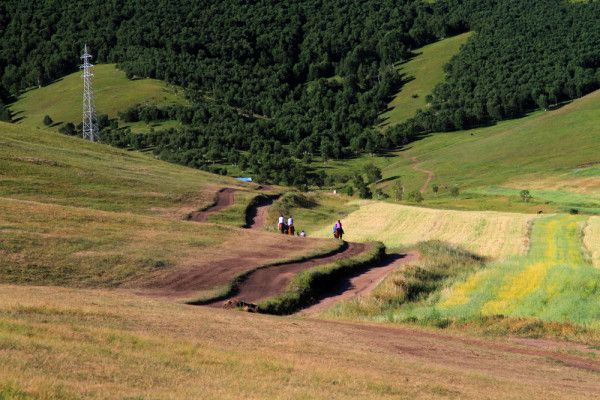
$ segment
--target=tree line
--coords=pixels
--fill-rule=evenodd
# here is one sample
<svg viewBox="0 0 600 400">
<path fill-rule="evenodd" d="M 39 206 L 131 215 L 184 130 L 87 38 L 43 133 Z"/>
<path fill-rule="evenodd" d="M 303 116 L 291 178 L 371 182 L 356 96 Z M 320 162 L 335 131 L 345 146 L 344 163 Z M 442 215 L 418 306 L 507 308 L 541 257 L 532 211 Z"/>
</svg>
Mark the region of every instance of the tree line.
<svg viewBox="0 0 600 400">
<path fill-rule="evenodd" d="M 90 46 L 98 62 L 116 62 L 130 78 L 147 77 L 160 79 L 184 87 L 191 106 L 168 109 L 143 108 L 124 110 L 121 121 L 131 118 L 151 121 L 167 117 L 181 121 L 183 128 L 149 132 L 148 137 L 138 137 L 106 120 L 104 139 L 116 145 L 151 148 L 162 158 L 205 169 L 215 164 L 236 163 L 267 181 L 303 185 L 321 181 L 323 176 L 309 167 L 313 158 L 338 159 L 395 148 L 418 138 L 423 133 L 471 128 L 522 115 L 538 107 L 547 108 L 597 89 L 600 81 L 600 32 L 595 28 L 600 12 L 600 2 L 571 4 L 560 0 L 439 0 L 431 4 L 420 0 L 389 0 L 331 1 L 303 0 L 262 1 L 232 0 L 189 2 L 178 0 L 116 0 L 86 3 L 63 0 L 38 2 L 0 1 L 0 119 L 11 118 L 4 105 L 25 88 L 44 85 L 77 69 L 78 57 L 85 42 Z M 471 29 L 476 33 L 446 67 L 446 78 L 427 99 L 431 105 L 407 122 L 384 131 L 372 128 L 403 81 L 395 65 L 411 58 L 413 50 L 436 40 Z M 68 127 L 69 134 L 77 127 Z"/>
</svg>

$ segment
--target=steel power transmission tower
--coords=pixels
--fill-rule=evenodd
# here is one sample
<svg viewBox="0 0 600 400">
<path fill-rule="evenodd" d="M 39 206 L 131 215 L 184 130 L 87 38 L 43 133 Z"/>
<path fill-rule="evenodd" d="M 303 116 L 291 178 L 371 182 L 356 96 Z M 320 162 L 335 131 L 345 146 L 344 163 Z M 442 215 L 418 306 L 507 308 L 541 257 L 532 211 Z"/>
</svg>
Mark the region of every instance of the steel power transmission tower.
<svg viewBox="0 0 600 400">
<path fill-rule="evenodd" d="M 83 64 L 79 67 L 84 71 L 82 75 L 84 84 L 83 97 L 83 138 L 92 141 L 96 141 L 98 138 L 98 128 L 94 97 L 92 86 L 92 80 L 93 74 L 90 69 L 94 66 L 90 62 L 92 56 L 88 51 L 87 43 L 84 48 L 84 53 L 80 58 L 83 60 Z"/>
</svg>

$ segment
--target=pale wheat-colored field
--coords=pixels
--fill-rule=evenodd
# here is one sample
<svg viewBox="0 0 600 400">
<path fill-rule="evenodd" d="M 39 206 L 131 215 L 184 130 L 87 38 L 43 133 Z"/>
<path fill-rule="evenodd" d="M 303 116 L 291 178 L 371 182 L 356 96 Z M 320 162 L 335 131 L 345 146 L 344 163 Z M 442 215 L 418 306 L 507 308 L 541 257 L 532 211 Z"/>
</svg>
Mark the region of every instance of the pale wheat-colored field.
<svg viewBox="0 0 600 400">
<path fill-rule="evenodd" d="M 430 209 L 371 201 L 358 201 L 359 209 L 343 219 L 346 241 L 368 241 L 375 240 L 384 242 L 388 247 L 410 246 L 424 240 L 440 240 L 461 246 L 470 251 L 483 256 L 495 258 L 526 253 L 528 245 L 528 225 L 537 215 L 496 212 L 478 212 Z M 329 225 L 316 234 L 322 237 L 331 236 L 331 228 Z"/>
<path fill-rule="evenodd" d="M 587 222 L 587 225 L 584 231 L 584 242 L 585 246 L 589 252 L 594 266 L 600 268 L 600 217 L 590 217 Z"/>
</svg>

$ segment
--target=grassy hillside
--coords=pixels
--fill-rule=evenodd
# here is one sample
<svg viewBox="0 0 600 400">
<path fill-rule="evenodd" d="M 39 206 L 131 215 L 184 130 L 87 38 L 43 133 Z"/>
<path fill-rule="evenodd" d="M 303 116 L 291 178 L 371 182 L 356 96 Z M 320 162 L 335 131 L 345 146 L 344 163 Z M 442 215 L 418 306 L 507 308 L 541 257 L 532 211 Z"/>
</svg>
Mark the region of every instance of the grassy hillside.
<svg viewBox="0 0 600 400">
<path fill-rule="evenodd" d="M 575 368 L 560 360 L 577 354 L 582 363 L 592 363 L 594 353 L 583 346 L 553 343 L 551 351 L 531 355 L 532 347 L 505 339 L 479 339 L 435 333 L 428 330 L 344 324 L 297 318 L 280 318 L 162 302 L 114 292 L 52 288 L 0 286 L 0 393 L 0 398 L 31 399 L 242 399 L 380 399 L 403 398 L 426 399 L 452 398 L 471 399 L 498 397 L 517 399 L 552 398 L 594 398 L 600 389 L 596 372 Z M 566 379 L 578 381 L 576 385 L 564 384 Z"/>
<path fill-rule="evenodd" d="M 479 255 L 489 257 L 502 257 L 525 253 L 527 245 L 528 224 L 534 219 L 534 215 L 492 212 L 477 212 L 437 210 L 370 201 L 355 202 L 359 209 L 351 213 L 343 219 L 345 238 L 350 241 L 381 241 L 389 247 L 412 246 L 419 242 L 429 240 L 441 240 L 462 246 Z M 316 234 L 321 237 L 331 237 L 331 227 L 336 219 L 330 217 L 331 223 Z"/>
<path fill-rule="evenodd" d="M 211 283 L 224 284 L 241 270 L 252 268 L 266 261 L 296 256 L 327 247 L 327 243 L 308 241 L 299 243 L 262 233 L 211 224 L 199 224 L 182 220 L 187 213 L 211 205 L 217 190 L 222 187 L 238 187 L 242 190 L 236 198 L 237 205 L 228 211 L 226 221 L 234 226 L 245 223 L 244 207 L 252 197 L 252 186 L 243 186 L 235 180 L 159 161 L 149 155 L 121 150 L 48 131 L 1 123 L 0 128 L 0 275 L 0 282 L 10 283 L 114 287 L 141 277 L 188 270 L 207 271 L 218 261 L 232 260 L 230 271 Z"/>
<path fill-rule="evenodd" d="M 0 123 L 0 169 L 2 176 L 0 183 L 0 196 L 19 199 L 73 206 L 94 208 L 109 211 L 124 211 L 147 214 L 154 214 L 161 211 L 182 213 L 210 205 L 217 187 L 238 182 L 231 179 L 159 161 L 150 155 L 122 150 L 105 145 L 93 144 L 83 140 L 45 130 L 30 129 L 22 125 Z"/>
<path fill-rule="evenodd" d="M 94 78 L 93 82 L 97 113 L 116 117 L 118 112 L 123 111 L 136 104 L 152 104 L 156 105 L 185 103 L 181 89 L 168 85 L 160 80 L 150 79 L 142 79 L 130 80 L 126 78 L 125 72 L 117 69 L 115 64 L 102 64 L 94 67 Z M 73 122 L 77 125 L 81 121 L 82 107 L 82 94 L 83 84 L 80 71 L 66 76 L 45 87 L 32 89 L 20 96 L 18 100 L 10 106 L 14 119 L 28 128 L 37 127 L 44 127 L 43 122 L 44 115 L 49 115 L 57 127 L 59 123 Z M 134 130 L 147 127 L 142 123 L 136 123 L 131 125 Z"/>
<path fill-rule="evenodd" d="M 464 131 L 432 134 L 412 144 L 405 149 L 382 157 L 361 157 L 353 160 L 331 162 L 325 167 L 330 173 L 339 174 L 359 169 L 368 162 L 372 162 L 382 168 L 384 179 L 378 186 L 389 191 L 393 180 L 400 180 L 405 188 L 405 193 L 425 187 L 425 206 L 483 210 L 490 209 L 525 212 L 563 212 L 575 208 L 581 212 L 600 213 L 600 170 L 598 166 L 600 146 L 600 90 L 593 93 L 555 110 L 535 113 L 523 118 L 502 122 L 494 126 Z M 529 203 L 522 202 L 519 193 L 527 188 L 534 197 Z M 461 195 L 457 197 L 451 196 L 450 191 L 453 186 L 459 187 Z M 432 192 L 433 184 L 440 188 L 438 195 Z M 433 176 L 428 183 L 428 172 Z"/>
<path fill-rule="evenodd" d="M 395 96 L 388 106 L 389 110 L 381 116 L 383 126 L 390 126 L 402 122 L 415 115 L 417 110 L 426 107 L 426 96 L 432 93 L 435 86 L 444 79 L 444 72 L 443 67 L 453 56 L 459 52 L 460 48 L 468 39 L 472 33 L 468 32 L 428 45 L 416 51 L 416 56 L 409 61 L 399 65 L 398 69 L 403 76 L 403 80 L 407 82 Z"/>
</svg>

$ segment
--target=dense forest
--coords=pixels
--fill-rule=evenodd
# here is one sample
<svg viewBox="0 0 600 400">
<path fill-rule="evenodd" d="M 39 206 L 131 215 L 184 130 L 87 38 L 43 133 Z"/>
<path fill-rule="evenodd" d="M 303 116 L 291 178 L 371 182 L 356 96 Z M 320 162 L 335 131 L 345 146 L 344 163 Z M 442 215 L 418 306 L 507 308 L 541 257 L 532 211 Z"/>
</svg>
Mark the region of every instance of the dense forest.
<svg viewBox="0 0 600 400">
<path fill-rule="evenodd" d="M 446 67 L 446 81 L 436 87 L 430 99 L 431 106 L 403 128 L 413 125 L 409 131 L 445 131 L 469 128 L 488 124 L 504 119 L 522 116 L 527 112 L 538 108 L 547 109 L 565 101 L 580 97 L 600 87 L 600 2 L 577 3 L 555 0 L 536 0 L 524 2 L 517 0 L 454 0 L 446 2 L 455 15 L 462 15 L 476 33 L 475 37 L 466 44 L 461 51 Z"/>
<path fill-rule="evenodd" d="M 468 128 L 522 115 L 528 111 L 578 97 L 597 88 L 600 82 L 600 30 L 596 29 L 600 11 L 600 3 L 574 4 L 560 0 L 439 0 L 431 4 L 418 0 L 328 0 L 266 1 L 231 0 L 190 2 L 178 0 L 114 0 L 82 4 L 64 0 L 32 2 L 5 0 L 0 3 L 0 119 L 10 118 L 3 105 L 25 88 L 46 84 L 76 69 L 83 42 L 89 44 L 99 62 L 117 62 L 129 77 L 154 77 L 184 87 L 192 106 L 164 109 L 137 107 L 123 111 L 122 120 L 179 119 L 184 127 L 138 135 L 119 128 L 117 122 L 103 119 L 103 140 L 122 147 L 151 148 L 160 158 L 204 169 L 233 163 L 264 181 L 298 185 L 322 184 L 326 177 L 307 168 L 312 158 L 336 159 L 398 147 L 426 132 Z M 374 127 L 390 98 L 404 83 L 394 65 L 410 58 L 412 51 L 430 42 L 471 29 L 477 32 L 458 55 L 446 66 L 447 78 L 430 97 L 431 106 L 406 123 L 383 131 Z M 62 127 L 66 133 L 76 133 L 75 126 Z"/>
</svg>

